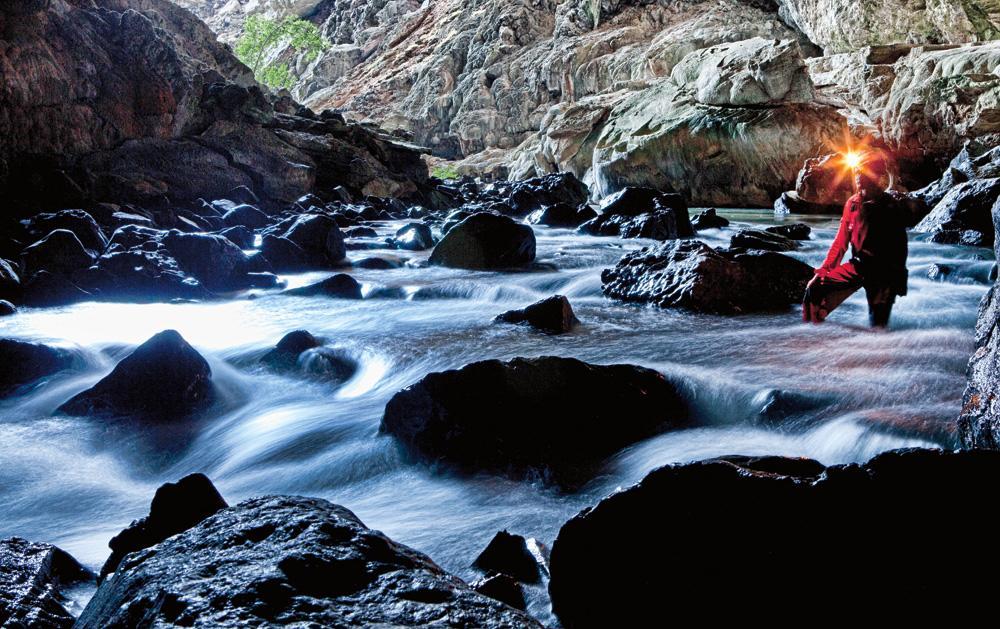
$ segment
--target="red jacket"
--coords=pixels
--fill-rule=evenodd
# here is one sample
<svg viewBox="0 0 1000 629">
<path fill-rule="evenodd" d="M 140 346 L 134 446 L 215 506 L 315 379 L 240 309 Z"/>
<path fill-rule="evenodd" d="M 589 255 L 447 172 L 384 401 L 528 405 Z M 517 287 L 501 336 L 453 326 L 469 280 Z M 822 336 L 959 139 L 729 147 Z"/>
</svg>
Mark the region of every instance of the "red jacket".
<svg viewBox="0 0 1000 629">
<path fill-rule="evenodd" d="M 873 198 L 865 198 L 858 192 L 846 202 L 837 234 L 827 256 L 819 270 L 827 272 L 840 265 L 849 245 L 852 251 L 851 263 L 867 282 L 892 285 L 897 295 L 905 295 L 907 275 L 906 262 L 908 251 L 905 208 L 891 194 L 884 192 Z"/>
</svg>

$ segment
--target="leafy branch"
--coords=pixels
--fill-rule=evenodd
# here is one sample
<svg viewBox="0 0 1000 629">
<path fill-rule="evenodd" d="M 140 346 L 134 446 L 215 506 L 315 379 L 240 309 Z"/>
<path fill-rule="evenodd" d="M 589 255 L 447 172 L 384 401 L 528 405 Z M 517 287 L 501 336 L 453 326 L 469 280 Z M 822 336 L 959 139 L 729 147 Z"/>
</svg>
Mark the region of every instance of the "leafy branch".
<svg viewBox="0 0 1000 629">
<path fill-rule="evenodd" d="M 302 53 L 308 62 L 315 59 L 331 45 L 322 35 L 316 25 L 291 15 L 279 20 L 267 18 L 260 15 L 251 15 L 245 22 L 243 34 L 237 42 L 234 48 L 237 58 L 251 69 L 257 81 L 274 89 L 289 89 L 294 86 L 295 78 L 287 64 L 278 62 L 276 53 L 286 47 L 290 48 L 297 53 Z"/>
</svg>

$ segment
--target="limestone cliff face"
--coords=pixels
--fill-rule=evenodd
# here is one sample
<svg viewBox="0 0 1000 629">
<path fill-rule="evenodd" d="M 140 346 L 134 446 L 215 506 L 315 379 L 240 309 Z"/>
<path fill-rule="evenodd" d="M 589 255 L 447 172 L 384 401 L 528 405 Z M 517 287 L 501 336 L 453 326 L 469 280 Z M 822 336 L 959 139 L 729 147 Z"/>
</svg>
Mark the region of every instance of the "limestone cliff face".
<svg viewBox="0 0 1000 629">
<path fill-rule="evenodd" d="M 345 185 L 361 193 L 414 195 L 427 175 L 417 152 L 333 117 L 299 116 L 295 105 L 263 94 L 248 71 L 199 19 L 166 0 L 33 0 L 0 4 L 0 195 L 9 202 L 5 213 L 88 202 L 184 203 L 200 197 L 220 198 L 236 186 L 250 186 L 265 203 L 287 203 L 324 185 Z"/>
<path fill-rule="evenodd" d="M 319 24 L 333 47 L 314 62 L 290 59 L 300 79 L 292 94 L 314 109 L 333 108 L 408 135 L 441 157 L 466 159 L 459 168 L 470 173 L 489 168 L 502 175 L 527 176 L 559 170 L 572 170 L 603 194 L 627 183 L 673 187 L 688 193 L 693 203 L 769 204 L 774 190 L 791 188 L 804 158 L 829 149 L 833 135 L 871 136 L 900 150 L 917 166 L 943 166 L 968 138 L 992 134 L 996 108 L 994 61 L 1000 44 L 974 45 L 999 38 L 1000 3 L 990 0 L 604 0 L 369 0 L 175 0 L 207 20 L 223 41 L 236 40 L 247 14 L 298 15 Z M 718 173 L 739 176 L 737 187 L 708 174 L 692 185 L 691 169 L 707 160 Z M 771 146 L 755 159 L 750 143 L 766 141 Z M 758 68 L 754 50 L 764 55 Z"/>
</svg>

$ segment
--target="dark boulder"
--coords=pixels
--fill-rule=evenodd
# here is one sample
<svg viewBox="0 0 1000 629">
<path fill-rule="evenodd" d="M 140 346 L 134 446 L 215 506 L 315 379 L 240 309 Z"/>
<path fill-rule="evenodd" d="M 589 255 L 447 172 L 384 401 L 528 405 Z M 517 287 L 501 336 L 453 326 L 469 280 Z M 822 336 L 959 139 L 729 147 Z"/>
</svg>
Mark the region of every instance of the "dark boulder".
<svg viewBox="0 0 1000 629">
<path fill-rule="evenodd" d="M 310 333 L 304 330 L 296 330 L 285 335 L 276 346 L 261 358 L 261 363 L 273 369 L 280 370 L 290 370 L 296 366 L 299 356 L 307 350 L 320 347 L 321 343 Z"/>
<path fill-rule="evenodd" d="M 66 552 L 50 544 L 34 543 L 15 537 L 0 540 L 0 626 L 16 629 L 67 629 L 73 625 L 75 618 L 71 612 L 66 590 L 94 581 L 94 575 Z"/>
<path fill-rule="evenodd" d="M 108 243 L 108 239 L 92 215 L 82 209 L 70 209 L 52 213 L 44 213 L 34 216 L 27 224 L 28 233 L 36 238 L 41 238 L 55 230 L 62 229 L 73 232 L 85 248 L 92 252 L 99 253 L 103 252 Z"/>
<path fill-rule="evenodd" d="M 322 296 L 343 299 L 362 299 L 361 285 L 350 275 L 340 273 L 327 278 L 317 283 L 302 287 L 285 291 L 286 295 L 303 296 Z"/>
<path fill-rule="evenodd" d="M 175 483 L 167 483 L 159 487 L 153 497 L 148 515 L 133 522 L 110 540 L 109 545 L 112 552 L 99 573 L 102 579 L 114 572 L 127 554 L 149 548 L 172 536 L 191 528 L 228 505 L 216 488 L 206 476 L 197 473 L 186 476 Z"/>
<path fill-rule="evenodd" d="M 11 303 L 5 300 L 0 300 L 0 317 L 9 316 L 17 313 L 17 308 Z"/>
<path fill-rule="evenodd" d="M 474 363 L 457 370 L 428 374 L 422 380 L 396 394 L 386 406 L 380 430 L 396 437 L 407 452 L 417 459 L 471 473 L 486 471 L 518 478 L 537 477 L 569 487 L 589 478 L 605 459 L 626 446 L 669 429 L 688 424 L 687 406 L 673 384 L 655 371 L 631 365 L 596 366 L 570 358 L 542 357 L 529 359 L 518 358 L 508 362 L 493 360 Z"/>
<path fill-rule="evenodd" d="M 175 299 L 192 300 L 208 298 L 210 294 L 198 280 L 189 276 L 181 269 L 179 263 L 160 245 L 151 242 L 151 247 L 138 246 L 128 250 L 116 249 L 107 253 L 98 260 L 95 270 L 82 280 L 88 289 L 103 300 L 145 303 Z"/>
<path fill-rule="evenodd" d="M 813 276 L 813 267 L 777 252 L 716 250 L 698 241 L 669 241 L 653 247 L 647 247 L 624 256 L 614 268 L 604 270 L 602 277 L 604 293 L 610 297 L 632 302 L 653 303 L 661 307 L 677 307 L 695 311 L 722 314 L 738 314 L 757 311 L 781 310 L 803 299 L 806 284 Z"/>
<path fill-rule="evenodd" d="M 500 573 L 511 577 L 518 581 L 525 583 L 538 583 L 541 579 L 541 572 L 538 560 L 528 547 L 528 542 L 523 536 L 511 534 L 505 530 L 497 533 L 473 563 L 473 567 L 488 573 Z"/>
<path fill-rule="evenodd" d="M 392 240 L 394 246 L 399 249 L 415 251 L 420 251 L 432 248 L 434 245 L 434 239 L 430 228 L 427 224 L 421 223 L 409 223 L 398 230 Z"/>
<path fill-rule="evenodd" d="M 731 237 L 730 248 L 752 249 L 772 251 L 790 251 L 798 248 L 800 244 L 783 235 L 758 229 L 742 228 Z"/>
<path fill-rule="evenodd" d="M 353 264 L 354 267 L 363 269 L 384 270 L 399 268 L 403 265 L 398 261 L 380 257 L 370 257 L 359 260 Z"/>
<path fill-rule="evenodd" d="M 91 388 L 77 395 L 59 407 L 59 412 L 72 415 L 91 416 L 131 416 L 161 420 L 172 420 L 193 413 L 206 405 L 213 398 L 212 373 L 207 361 L 174 330 L 167 330 L 152 337 L 119 362 L 112 372 Z"/>
<path fill-rule="evenodd" d="M 914 232 L 937 234 L 951 232 L 953 236 L 946 234 L 943 238 L 945 242 L 963 244 L 967 242 L 989 247 L 993 247 L 994 237 L 992 210 L 1000 197 L 1000 178 L 974 180 L 962 183 L 950 190 L 914 228 Z M 973 235 L 962 235 L 968 231 L 975 231 L 982 236 L 978 239 Z"/>
<path fill-rule="evenodd" d="M 791 615 L 823 608 L 827 620 L 849 623 L 856 620 L 857 607 L 843 602 L 865 600 L 878 617 L 925 613 L 911 607 L 916 592 L 942 600 L 989 600 L 996 586 L 991 579 L 956 579 L 1000 560 L 1000 550 L 993 544 L 977 545 L 975 553 L 954 545 L 954 531 L 974 531 L 992 519 L 992 505 L 981 498 L 993 490 L 1000 471 L 1000 452 L 909 449 L 886 452 L 863 464 L 825 466 L 809 459 L 734 456 L 658 468 L 630 489 L 615 493 L 565 523 L 552 547 L 549 590 L 553 609 L 564 627 L 640 627 L 661 625 L 665 609 L 682 617 L 715 609 L 714 618 L 726 622 L 774 621 L 774 605 L 790 605 Z"/>
<path fill-rule="evenodd" d="M 559 334 L 570 332 L 579 322 L 575 315 L 568 299 L 561 295 L 555 295 L 528 306 L 524 309 L 507 311 L 496 317 L 494 321 L 517 324 L 525 323 L 542 331 L 553 334 Z"/>
<path fill-rule="evenodd" d="M 81 288 L 63 274 L 44 271 L 39 271 L 34 274 L 24 283 L 21 300 L 24 305 L 32 307 L 59 307 L 93 299 L 94 295 L 90 292 Z"/>
<path fill-rule="evenodd" d="M 596 217 L 596 212 L 587 205 L 574 206 L 567 203 L 557 203 L 542 208 L 531 213 L 527 219 L 528 223 L 552 227 L 573 228 Z"/>
<path fill-rule="evenodd" d="M 18 301 L 20 297 L 22 288 L 19 275 L 12 264 L 6 260 L 0 258 L 0 299 L 14 301 Z"/>
<path fill-rule="evenodd" d="M 695 230 L 702 230 L 727 227 L 730 224 L 729 220 L 718 215 L 715 208 L 711 208 L 703 211 L 696 216 L 692 221 L 692 225 Z"/>
<path fill-rule="evenodd" d="M 770 233 L 779 235 L 792 240 L 809 240 L 811 232 L 811 227 L 804 223 L 791 223 L 767 227 L 764 231 Z"/>
<path fill-rule="evenodd" d="M 263 236 L 260 251 L 276 272 L 297 272 L 307 270 L 311 266 L 306 253 L 302 248 L 290 240 L 284 237 L 268 234 Z"/>
<path fill-rule="evenodd" d="M 527 606 L 522 586 L 515 580 L 505 574 L 494 574 L 478 580 L 472 584 L 472 588 L 478 593 L 506 604 L 516 609 L 525 610 Z"/>
<path fill-rule="evenodd" d="M 18 388 L 59 372 L 71 368 L 75 365 L 76 359 L 69 351 L 40 344 L 20 341 L 12 339 L 0 339 L 0 397 L 6 396 Z"/>
<path fill-rule="evenodd" d="M 445 221 L 442 227 L 442 233 L 444 234 L 448 233 L 451 229 L 459 224 L 477 212 L 466 209 L 459 209 L 446 216 Z"/>
<path fill-rule="evenodd" d="M 244 226 L 237 226 L 223 230 L 219 234 L 232 242 L 242 250 L 254 248 L 255 243 L 255 235 L 251 229 Z"/>
<path fill-rule="evenodd" d="M 530 227 L 516 222 L 508 217 L 487 213 L 478 213 L 467 218 L 451 229 L 435 247 L 430 257 L 430 263 L 449 267 L 471 269 L 499 269 L 523 266 L 535 261 L 536 243 L 534 233 Z"/>
<path fill-rule="evenodd" d="M 176 231 L 170 231 L 163 237 L 162 242 L 165 248 L 178 263 L 183 270 L 195 278 L 208 289 L 214 291 L 230 290 L 244 287 L 248 260 L 242 249 L 226 237 L 219 235 L 199 233 L 183 233 Z"/>
<path fill-rule="evenodd" d="M 508 203 L 513 213 L 518 216 L 524 216 L 547 205 L 552 205 L 558 203 L 564 203 L 575 206 L 585 203 L 589 197 L 589 190 L 585 184 L 578 179 L 572 173 L 562 172 L 516 182 L 511 185 Z"/>
<path fill-rule="evenodd" d="M 266 214 L 259 209 L 249 204 L 240 204 L 228 210 L 222 217 L 223 224 L 230 228 L 240 226 L 254 230 L 261 229 L 269 225 L 271 221 L 267 214 Z"/>
<path fill-rule="evenodd" d="M 309 265 L 314 268 L 329 268 L 342 264 L 346 255 L 347 250 L 344 241 L 344 236 L 335 220 L 325 215 L 308 214 L 297 217 L 282 236 L 299 246 L 305 254 Z"/>
<path fill-rule="evenodd" d="M 153 548 L 126 557 L 114 574 L 103 582 L 77 622 L 78 629 L 132 627 L 138 618 L 152 626 L 198 626 L 226 628 L 291 625 L 334 627 L 363 626 L 542 627 L 528 615 L 473 591 L 466 583 L 442 570 L 429 558 L 366 527 L 351 511 L 324 500 L 286 496 L 257 497 L 220 511 Z"/>
<path fill-rule="evenodd" d="M 670 209 L 687 212 L 687 206 L 682 195 L 674 193 L 664 193 L 654 189 L 641 187 L 628 187 L 603 199 L 599 207 L 598 213 L 602 215 L 616 215 L 633 217 L 653 212 L 659 209 Z"/>
<path fill-rule="evenodd" d="M 42 270 L 55 274 L 70 274 L 78 270 L 87 268 L 93 264 L 96 255 L 86 249 L 74 233 L 65 229 L 57 229 L 25 249 L 22 254 L 22 262 L 24 266 L 26 276 L 30 276 L 37 272 Z"/>
</svg>

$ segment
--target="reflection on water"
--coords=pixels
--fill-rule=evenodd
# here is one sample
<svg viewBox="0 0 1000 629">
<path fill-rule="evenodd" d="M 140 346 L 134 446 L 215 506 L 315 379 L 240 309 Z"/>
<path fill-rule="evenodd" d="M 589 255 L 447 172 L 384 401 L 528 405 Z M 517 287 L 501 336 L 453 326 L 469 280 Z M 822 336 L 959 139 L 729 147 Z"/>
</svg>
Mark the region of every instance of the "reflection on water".
<svg viewBox="0 0 1000 629">
<path fill-rule="evenodd" d="M 359 302 L 287 297 L 267 292 L 225 303 L 152 305 L 83 304 L 65 308 L 31 311 L 0 321 L 0 335 L 54 342 L 79 348 L 86 370 L 59 376 L 23 396 L 0 404 L 0 534 L 58 543 L 94 567 L 105 559 L 107 540 L 132 519 L 144 515 L 156 486 L 196 470 L 207 473 L 231 502 L 262 493 L 298 493 L 326 497 L 353 509 L 367 524 L 424 551 L 465 578 L 473 575 L 467 566 L 496 530 L 504 528 L 551 541 L 563 521 L 607 492 L 636 481 L 655 466 L 731 453 L 805 455 L 828 463 L 864 460 L 880 451 L 905 445 L 951 445 L 977 308 L 992 262 L 990 251 L 910 242 L 910 294 L 898 301 L 889 333 L 868 330 L 863 292 L 852 297 L 822 326 L 803 325 L 795 308 L 784 313 L 727 318 L 617 304 L 602 297 L 599 274 L 629 250 L 650 243 L 578 236 L 568 230 L 539 230 L 539 261 L 554 264 L 559 271 L 505 274 L 418 267 L 428 254 L 413 254 L 404 269 L 352 271 L 371 298 Z M 662 435 L 630 448 L 609 461 L 605 473 L 577 495 L 561 495 L 540 487 L 493 478 L 455 479 L 403 463 L 392 441 L 376 433 L 388 397 L 429 372 L 458 367 L 474 360 L 545 354 L 572 356 L 597 363 L 630 362 L 656 368 L 683 383 L 702 427 Z M 108 372 L 125 349 L 168 327 L 176 329 L 209 359 L 223 396 L 209 417 L 157 429 L 50 415 L 58 405 Z M 306 329 L 358 362 L 359 370 L 340 388 L 319 380 L 288 378 L 238 366 L 240 356 L 264 350 L 293 329 Z M 574 334 L 551 338 L 519 327 L 490 324 L 494 315 L 556 293 L 568 295 L 584 325 Z M 836 219 L 818 218 L 812 242 L 794 255 L 815 265 L 826 255 Z M 778 390 L 793 401 L 776 416 L 761 411 Z M 712 245 L 726 244 L 733 229 L 703 231 L 701 237 Z M 943 281 L 926 277 L 934 263 L 947 263 L 954 271 Z M 722 212 L 735 220 L 775 220 L 767 213 Z M 318 280 L 324 273 L 288 277 L 290 287 Z M 363 250 L 355 258 L 379 254 Z"/>
</svg>

